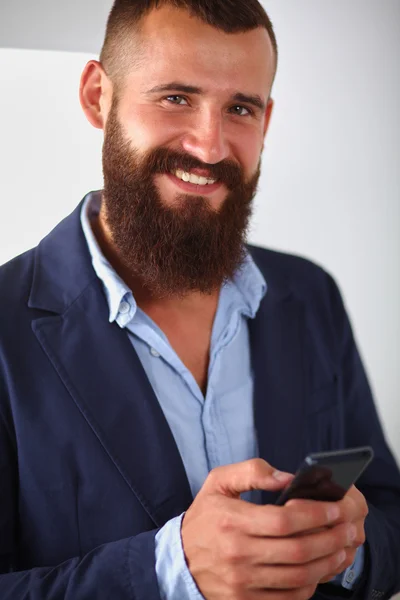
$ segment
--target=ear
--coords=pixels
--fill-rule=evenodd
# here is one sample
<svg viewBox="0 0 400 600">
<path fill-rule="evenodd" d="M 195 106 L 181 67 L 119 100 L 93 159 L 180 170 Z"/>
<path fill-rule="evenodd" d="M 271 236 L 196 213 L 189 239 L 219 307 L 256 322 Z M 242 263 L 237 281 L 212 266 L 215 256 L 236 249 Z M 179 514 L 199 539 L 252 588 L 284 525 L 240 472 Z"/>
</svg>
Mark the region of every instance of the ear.
<svg viewBox="0 0 400 600">
<path fill-rule="evenodd" d="M 274 106 L 274 100 L 271 98 L 269 98 L 266 109 L 265 115 L 264 132 L 263 131 L 264 137 L 264 141 L 266 136 L 270 122 L 271 117 Z"/>
<path fill-rule="evenodd" d="M 112 85 L 103 68 L 100 62 L 92 60 L 87 63 L 82 74 L 80 82 L 79 97 L 82 108 L 86 117 L 93 127 L 100 129 L 104 129 L 107 115 L 111 104 L 112 92 Z"/>
</svg>

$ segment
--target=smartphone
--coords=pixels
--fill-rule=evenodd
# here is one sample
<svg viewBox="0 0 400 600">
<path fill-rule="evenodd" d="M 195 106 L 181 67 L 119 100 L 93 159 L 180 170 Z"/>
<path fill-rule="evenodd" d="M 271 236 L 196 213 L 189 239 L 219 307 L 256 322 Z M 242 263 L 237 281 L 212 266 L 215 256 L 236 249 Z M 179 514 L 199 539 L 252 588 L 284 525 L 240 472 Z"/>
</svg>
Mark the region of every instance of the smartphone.
<svg viewBox="0 0 400 600">
<path fill-rule="evenodd" d="M 343 450 L 310 454 L 306 457 L 296 473 L 294 478 L 282 492 L 275 504 L 284 505 L 289 499 L 309 499 L 323 501 L 336 501 L 341 500 L 349 489 L 357 480 L 367 467 L 373 458 L 374 453 L 370 446 L 361 447 Z"/>
</svg>

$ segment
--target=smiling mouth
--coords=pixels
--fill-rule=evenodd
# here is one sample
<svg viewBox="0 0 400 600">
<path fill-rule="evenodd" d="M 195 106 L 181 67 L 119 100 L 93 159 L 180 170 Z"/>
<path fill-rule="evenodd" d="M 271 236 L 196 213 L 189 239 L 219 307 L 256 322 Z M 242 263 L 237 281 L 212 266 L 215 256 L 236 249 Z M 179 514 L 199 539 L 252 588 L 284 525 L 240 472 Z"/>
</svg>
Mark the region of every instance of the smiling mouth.
<svg viewBox="0 0 400 600">
<path fill-rule="evenodd" d="M 216 179 L 210 178 L 191 172 L 187 172 L 180 169 L 178 169 L 170 173 L 176 177 L 176 178 L 186 183 L 190 183 L 194 185 L 201 186 L 213 185 L 219 181 Z"/>
<path fill-rule="evenodd" d="M 178 188 L 183 191 L 187 193 L 192 194 L 203 196 L 210 196 L 220 189 L 223 185 L 221 180 L 213 180 L 206 178 L 202 176 L 197 176 L 197 178 L 187 181 L 183 179 L 178 177 L 175 173 L 168 172 L 164 175 Z M 207 180 L 205 184 L 200 183 L 205 180 Z M 192 181 L 198 181 L 199 183 L 192 183 Z"/>
</svg>

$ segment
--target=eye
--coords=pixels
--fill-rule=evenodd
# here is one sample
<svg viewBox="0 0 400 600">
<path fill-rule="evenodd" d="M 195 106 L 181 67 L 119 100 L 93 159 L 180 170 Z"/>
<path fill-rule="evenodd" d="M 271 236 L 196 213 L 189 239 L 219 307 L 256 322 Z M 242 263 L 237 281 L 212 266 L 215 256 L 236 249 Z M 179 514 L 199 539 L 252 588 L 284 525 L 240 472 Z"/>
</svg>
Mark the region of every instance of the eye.
<svg viewBox="0 0 400 600">
<path fill-rule="evenodd" d="M 238 116 L 244 116 L 251 115 L 253 114 L 251 110 L 243 106 L 238 105 L 231 108 L 231 111 Z M 241 111 L 247 111 L 245 114 L 241 113 Z"/>
<path fill-rule="evenodd" d="M 182 105 L 182 103 L 181 101 L 187 102 L 185 98 L 181 96 L 177 95 L 172 95 L 165 98 L 169 103 L 178 105 Z"/>
</svg>

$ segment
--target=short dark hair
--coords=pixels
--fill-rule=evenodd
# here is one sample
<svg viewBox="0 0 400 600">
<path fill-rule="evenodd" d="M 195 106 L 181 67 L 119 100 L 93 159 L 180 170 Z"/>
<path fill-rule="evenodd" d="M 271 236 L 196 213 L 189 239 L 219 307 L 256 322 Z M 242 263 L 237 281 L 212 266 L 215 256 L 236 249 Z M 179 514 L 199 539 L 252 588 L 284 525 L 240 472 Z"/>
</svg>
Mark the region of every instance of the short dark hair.
<svg viewBox="0 0 400 600">
<path fill-rule="evenodd" d="M 118 88 L 122 87 L 128 65 L 132 63 L 132 55 L 137 63 L 140 59 L 140 48 L 137 43 L 134 47 L 127 42 L 134 37 L 133 32 L 140 32 L 140 25 L 144 17 L 148 15 L 152 10 L 167 5 L 188 11 L 193 16 L 199 18 L 204 22 L 227 33 L 240 33 L 263 27 L 267 30 L 272 44 L 276 60 L 275 69 L 276 70 L 278 55 L 278 46 L 273 26 L 270 19 L 265 10 L 258 0 L 115 0 L 108 18 L 105 38 L 100 56 L 100 61 L 109 77 Z"/>
</svg>

